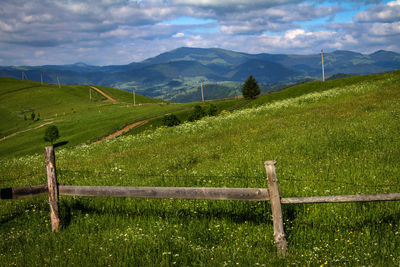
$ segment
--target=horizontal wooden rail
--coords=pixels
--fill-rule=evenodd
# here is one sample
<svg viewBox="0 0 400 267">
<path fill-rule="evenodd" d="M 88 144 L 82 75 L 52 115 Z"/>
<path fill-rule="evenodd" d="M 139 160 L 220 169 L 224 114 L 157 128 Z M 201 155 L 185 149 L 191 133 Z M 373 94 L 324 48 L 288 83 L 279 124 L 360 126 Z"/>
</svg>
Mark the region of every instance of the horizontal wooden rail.
<svg viewBox="0 0 400 267">
<path fill-rule="evenodd" d="M 246 188 L 204 188 L 176 187 L 127 187 L 105 186 L 73 186 L 59 185 L 59 195 L 80 196 L 119 197 L 150 198 L 162 198 L 185 199 L 223 200 L 236 200 L 259 201 L 269 200 L 268 189 Z"/>
<path fill-rule="evenodd" d="M 390 193 L 388 194 L 383 194 L 361 195 L 352 195 L 330 196 L 324 196 L 306 197 L 302 197 L 282 198 L 281 201 L 282 204 L 296 204 L 319 203 L 335 203 L 358 202 L 382 201 L 391 201 L 400 200 L 400 193 Z"/>
<path fill-rule="evenodd" d="M 4 188 L 0 189 L 0 195 L 1 195 L 0 199 L 15 199 L 31 197 L 37 196 L 39 195 L 48 193 L 48 186 L 46 185 L 38 185 L 34 186 L 24 187 Z"/>
<path fill-rule="evenodd" d="M 236 200 L 259 201 L 265 201 L 270 200 L 269 197 L 268 189 L 248 188 L 211 188 L 173 187 L 127 187 L 105 186 L 67 186 L 59 183 L 59 194 L 73 196 L 92 196 L 115 197 L 150 198 L 198 199 L 211 200 Z M 355 195 L 325 196 L 303 197 L 297 197 L 281 198 L 281 204 L 301 204 L 324 203 L 337 203 L 360 202 L 383 201 L 393 201 L 400 200 L 400 193 L 389 193 L 387 194 Z M 48 193 L 48 185 L 34 185 L 36 186 L 5 188 L 0 189 L 1 195 L 0 199 L 15 199 L 33 197 Z"/>
</svg>

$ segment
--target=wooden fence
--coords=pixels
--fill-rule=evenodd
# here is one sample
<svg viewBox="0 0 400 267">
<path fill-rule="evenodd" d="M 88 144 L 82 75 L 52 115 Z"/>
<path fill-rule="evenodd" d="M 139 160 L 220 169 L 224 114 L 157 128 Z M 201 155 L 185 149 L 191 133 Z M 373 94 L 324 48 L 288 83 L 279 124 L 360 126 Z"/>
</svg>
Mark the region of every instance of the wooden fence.
<svg viewBox="0 0 400 267">
<path fill-rule="evenodd" d="M 370 201 L 391 201 L 400 200 L 400 193 L 368 195 L 317 196 L 315 197 L 302 197 L 282 198 L 281 196 L 275 169 L 276 161 L 265 161 L 265 166 L 268 183 L 268 189 L 252 188 L 209 188 L 205 187 L 201 188 L 183 187 L 128 187 L 106 186 L 69 186 L 57 183 L 56 163 L 53 145 L 45 148 L 45 155 L 47 178 L 47 185 L 41 185 L 25 187 L 9 188 L 5 188 L 1 189 L 1 199 L 15 199 L 35 196 L 48 193 L 49 197 L 51 225 L 52 225 L 52 231 L 58 231 L 60 223 L 59 214 L 59 195 L 76 196 L 126 197 L 139 198 L 158 198 L 181 199 L 224 200 L 261 201 L 270 201 L 273 218 L 274 237 L 277 247 L 278 254 L 283 256 L 286 254 L 287 244 L 283 224 L 282 211 L 281 204 L 325 203 L 363 202 Z"/>
</svg>

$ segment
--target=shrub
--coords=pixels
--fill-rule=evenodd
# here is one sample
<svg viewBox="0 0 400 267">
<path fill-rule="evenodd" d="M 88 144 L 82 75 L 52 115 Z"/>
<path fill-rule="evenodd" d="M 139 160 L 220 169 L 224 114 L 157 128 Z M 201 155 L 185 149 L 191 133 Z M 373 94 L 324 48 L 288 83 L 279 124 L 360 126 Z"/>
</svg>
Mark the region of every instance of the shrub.
<svg viewBox="0 0 400 267">
<path fill-rule="evenodd" d="M 253 77 L 254 76 L 250 75 L 243 85 L 242 90 L 243 97 L 246 99 L 254 99 L 260 94 L 260 90 L 259 86 L 257 82 Z"/>
<path fill-rule="evenodd" d="M 198 105 L 197 104 L 194 108 L 193 112 L 191 114 L 188 119 L 188 120 L 192 122 L 200 119 L 206 115 L 206 114 L 202 107 Z"/>
<path fill-rule="evenodd" d="M 214 104 L 210 104 L 208 107 L 207 112 L 206 112 L 208 116 L 213 116 L 217 115 L 217 108 Z"/>
<path fill-rule="evenodd" d="M 59 132 L 57 127 L 53 125 L 52 125 L 48 127 L 47 127 L 45 132 L 44 141 L 49 142 L 53 145 L 54 141 L 58 139 L 60 136 L 59 137 Z"/>
<path fill-rule="evenodd" d="M 163 117 L 163 125 L 166 126 L 170 127 L 175 126 L 180 124 L 181 122 L 177 116 L 173 114 L 168 114 Z"/>
</svg>

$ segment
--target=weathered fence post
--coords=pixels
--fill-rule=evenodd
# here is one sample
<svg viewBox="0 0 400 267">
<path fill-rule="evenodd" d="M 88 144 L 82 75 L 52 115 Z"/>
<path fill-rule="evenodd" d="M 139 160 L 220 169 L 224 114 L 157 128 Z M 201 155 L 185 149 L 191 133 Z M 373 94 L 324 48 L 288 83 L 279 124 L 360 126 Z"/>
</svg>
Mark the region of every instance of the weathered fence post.
<svg viewBox="0 0 400 267">
<path fill-rule="evenodd" d="M 56 172 L 55 155 L 53 146 L 46 146 L 45 149 L 45 158 L 47 177 L 49 197 L 50 213 L 52 231 L 58 231 L 59 226 L 60 222 L 59 216 L 58 191 Z"/>
<path fill-rule="evenodd" d="M 279 192 L 278 181 L 276 176 L 275 165 L 276 161 L 267 161 L 264 163 L 267 175 L 269 195 L 271 204 L 273 218 L 274 234 L 274 238 L 277 246 L 278 254 L 285 256 L 287 248 L 287 244 L 284 231 L 283 222 L 282 212 Z"/>
</svg>

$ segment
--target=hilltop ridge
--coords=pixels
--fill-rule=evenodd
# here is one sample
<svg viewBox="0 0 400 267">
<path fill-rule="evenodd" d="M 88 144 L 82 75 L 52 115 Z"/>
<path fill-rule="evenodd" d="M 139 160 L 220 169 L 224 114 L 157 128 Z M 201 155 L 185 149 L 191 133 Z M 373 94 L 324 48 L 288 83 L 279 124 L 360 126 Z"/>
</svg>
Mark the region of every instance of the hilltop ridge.
<svg viewBox="0 0 400 267">
<path fill-rule="evenodd" d="M 135 62 L 125 65 L 93 66 L 82 63 L 63 65 L 0 67 L 0 77 L 9 77 L 20 78 L 22 70 L 29 79 L 56 83 L 58 78 L 64 84 L 93 84 L 109 86 L 130 91 L 134 86 L 139 94 L 171 101 L 187 102 L 194 98 L 193 94 L 199 95 L 200 81 L 207 81 L 207 85 L 220 88 L 212 92 L 205 91 L 207 99 L 234 96 L 240 93 L 240 85 L 251 73 L 263 86 L 263 92 L 269 91 L 306 80 L 321 78 L 321 57 L 319 53 L 308 55 L 293 55 L 261 53 L 257 54 L 251 54 L 226 50 L 219 48 L 201 48 L 181 47 L 140 62 Z M 378 73 L 400 69 L 400 54 L 389 51 L 380 50 L 370 54 L 364 54 L 350 51 L 339 50 L 324 54 L 325 72 L 326 77 L 341 73 L 348 75 L 357 75 Z"/>
</svg>

